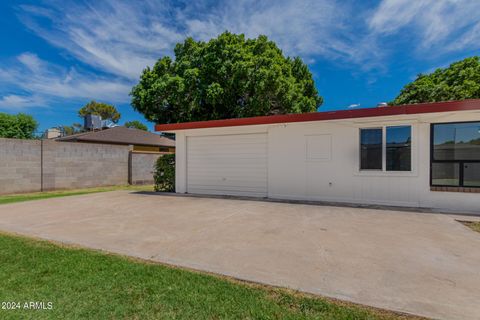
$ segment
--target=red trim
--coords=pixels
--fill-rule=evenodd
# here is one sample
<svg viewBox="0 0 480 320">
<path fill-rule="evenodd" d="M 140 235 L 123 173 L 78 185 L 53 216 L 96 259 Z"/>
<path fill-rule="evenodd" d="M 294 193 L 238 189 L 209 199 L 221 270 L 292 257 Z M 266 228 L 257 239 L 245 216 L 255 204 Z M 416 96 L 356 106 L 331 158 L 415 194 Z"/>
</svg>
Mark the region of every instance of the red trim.
<svg viewBox="0 0 480 320">
<path fill-rule="evenodd" d="M 155 131 L 172 131 L 203 128 L 225 127 L 284 123 L 317 121 L 347 119 L 413 114 L 475 110 L 480 110 L 480 99 L 471 99 L 473 100 L 454 101 L 406 105 L 346 110 L 327 112 L 318 112 L 298 114 L 292 114 L 254 117 L 204 121 L 180 123 L 166 124 L 156 124 Z"/>
</svg>

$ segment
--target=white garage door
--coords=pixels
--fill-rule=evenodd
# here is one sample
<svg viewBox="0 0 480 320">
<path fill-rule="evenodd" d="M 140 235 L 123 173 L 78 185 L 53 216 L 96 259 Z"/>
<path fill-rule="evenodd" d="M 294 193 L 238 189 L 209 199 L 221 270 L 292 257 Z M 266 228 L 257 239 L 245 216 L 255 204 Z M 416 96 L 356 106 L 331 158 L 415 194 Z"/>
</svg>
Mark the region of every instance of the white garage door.
<svg viewBox="0 0 480 320">
<path fill-rule="evenodd" d="M 187 192 L 191 193 L 206 194 L 237 195 L 267 197 L 267 134 L 239 134 L 235 135 L 207 136 L 187 137 Z"/>
</svg>

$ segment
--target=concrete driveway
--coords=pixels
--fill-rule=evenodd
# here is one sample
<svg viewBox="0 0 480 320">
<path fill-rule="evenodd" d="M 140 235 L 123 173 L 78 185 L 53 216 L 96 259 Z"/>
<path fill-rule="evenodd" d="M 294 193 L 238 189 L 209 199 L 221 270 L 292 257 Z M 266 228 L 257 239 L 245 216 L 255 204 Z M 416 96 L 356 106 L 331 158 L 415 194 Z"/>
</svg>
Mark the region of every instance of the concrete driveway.
<svg viewBox="0 0 480 320">
<path fill-rule="evenodd" d="M 480 235 L 455 221 L 454 217 L 446 215 L 252 201 L 139 194 L 123 191 L 111 192 L 34 201 L 0 206 L 0 230 L 8 231 L 50 239 L 227 275 L 238 278 L 296 289 L 378 307 L 442 319 L 480 319 Z"/>
</svg>

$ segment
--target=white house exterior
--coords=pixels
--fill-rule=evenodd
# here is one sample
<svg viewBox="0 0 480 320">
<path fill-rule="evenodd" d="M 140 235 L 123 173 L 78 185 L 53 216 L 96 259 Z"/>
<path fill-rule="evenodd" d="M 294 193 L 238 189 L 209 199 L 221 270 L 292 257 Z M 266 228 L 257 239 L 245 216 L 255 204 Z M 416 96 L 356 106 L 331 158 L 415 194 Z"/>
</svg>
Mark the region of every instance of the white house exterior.
<svg viewBox="0 0 480 320">
<path fill-rule="evenodd" d="M 176 193 L 185 193 L 248 196 L 280 199 L 309 200 L 431 208 L 480 214 L 480 100 L 460 101 L 305 114 L 273 116 L 161 125 L 156 126 L 157 131 L 176 132 Z"/>
</svg>

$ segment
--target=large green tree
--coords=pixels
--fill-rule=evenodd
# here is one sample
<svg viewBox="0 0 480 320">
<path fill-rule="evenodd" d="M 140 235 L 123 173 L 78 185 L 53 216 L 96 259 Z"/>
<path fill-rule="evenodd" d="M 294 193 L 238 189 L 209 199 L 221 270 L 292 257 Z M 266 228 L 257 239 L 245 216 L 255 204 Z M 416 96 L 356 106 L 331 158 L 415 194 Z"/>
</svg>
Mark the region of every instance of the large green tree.
<svg viewBox="0 0 480 320">
<path fill-rule="evenodd" d="M 35 138 L 35 132 L 38 126 L 38 124 L 32 116 L 21 113 L 14 115 L 4 113 L 0 113 L 0 137 L 5 138 L 31 139 Z"/>
<path fill-rule="evenodd" d="M 395 105 L 410 104 L 414 103 L 431 102 L 480 98 L 480 59 L 477 55 L 451 64 L 448 68 L 440 68 L 429 74 L 419 74 L 415 81 L 406 85 L 391 104 Z"/>
<path fill-rule="evenodd" d="M 317 91 L 310 71 L 300 58 L 286 58 L 275 43 L 262 36 L 255 39 L 245 39 L 244 35 L 238 35 L 226 32 L 207 42 L 198 42 L 189 37 L 182 43 L 177 44 L 174 51 L 175 61 L 166 55 L 157 61 L 153 68 L 148 67 L 143 71 L 139 83 L 131 90 L 132 106 L 150 121 L 166 123 L 244 117 L 275 114 L 309 112 L 315 111 L 324 101 Z"/>
<path fill-rule="evenodd" d="M 141 122 L 137 120 L 132 120 L 134 121 L 129 121 L 125 123 L 125 127 L 130 128 L 135 128 L 141 130 L 148 131 L 148 127 L 144 124 Z"/>
<path fill-rule="evenodd" d="M 103 120 L 109 120 L 115 123 L 119 121 L 121 115 L 116 108 L 112 105 L 92 100 L 84 106 L 78 111 L 78 116 L 83 117 L 89 114 L 97 115 L 101 116 Z"/>
</svg>

